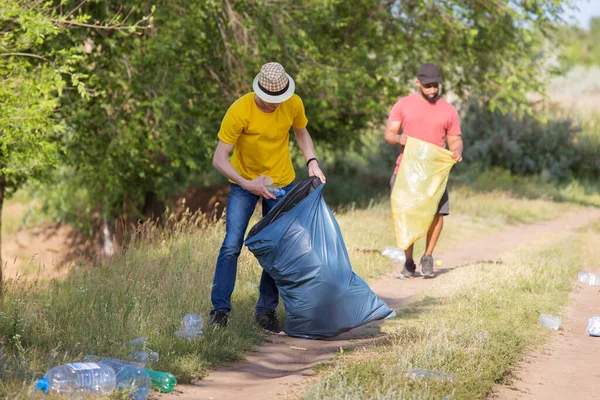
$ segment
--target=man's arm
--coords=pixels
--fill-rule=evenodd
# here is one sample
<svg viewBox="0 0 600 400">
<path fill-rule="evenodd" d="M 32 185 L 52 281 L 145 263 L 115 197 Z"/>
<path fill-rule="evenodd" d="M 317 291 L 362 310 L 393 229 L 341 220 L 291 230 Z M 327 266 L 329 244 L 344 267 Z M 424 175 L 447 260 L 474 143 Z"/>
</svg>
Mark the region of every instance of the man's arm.
<svg viewBox="0 0 600 400">
<path fill-rule="evenodd" d="M 244 189 L 256 195 L 269 199 L 276 199 L 272 194 L 268 192 L 263 183 L 265 176 L 262 175 L 253 180 L 248 180 L 244 178 L 237 172 L 228 159 L 230 152 L 235 147 L 220 140 L 218 144 L 213 157 L 213 166 L 226 177 L 240 185 Z"/>
<path fill-rule="evenodd" d="M 311 136 L 306 128 L 294 128 L 295 137 L 298 145 L 303 154 L 306 161 L 315 158 L 314 145 Z M 309 176 L 316 176 L 320 179 L 323 184 L 326 183 L 326 179 L 323 173 L 320 168 L 317 160 L 312 160 L 308 165 L 308 170 Z"/>
<path fill-rule="evenodd" d="M 462 162 L 463 143 L 462 139 L 460 135 L 448 135 L 447 138 L 449 150 L 453 153 L 453 158 L 458 162 Z"/>
<path fill-rule="evenodd" d="M 385 131 L 384 138 L 387 143 L 391 145 L 395 145 L 397 144 L 406 145 L 407 135 L 405 134 L 398 135 L 401 125 L 401 121 L 388 121 Z"/>
</svg>

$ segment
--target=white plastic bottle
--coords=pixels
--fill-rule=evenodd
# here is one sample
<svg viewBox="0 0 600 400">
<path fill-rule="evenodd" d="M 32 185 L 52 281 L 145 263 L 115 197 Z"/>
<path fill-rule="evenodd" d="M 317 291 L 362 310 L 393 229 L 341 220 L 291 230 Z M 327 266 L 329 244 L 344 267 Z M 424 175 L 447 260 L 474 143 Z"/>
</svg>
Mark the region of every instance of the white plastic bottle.
<svg viewBox="0 0 600 400">
<path fill-rule="evenodd" d="M 263 184 L 268 191 L 274 196 L 277 197 L 285 195 L 286 192 L 278 186 L 273 184 L 272 178 L 266 175 L 263 181 Z"/>
<path fill-rule="evenodd" d="M 199 338 L 203 334 L 202 330 L 203 326 L 203 320 L 201 316 L 197 314 L 186 314 L 183 319 L 179 330 L 174 334 L 180 338 L 189 340 Z"/>
<path fill-rule="evenodd" d="M 45 393 L 51 392 L 66 395 L 69 397 L 92 396 L 109 396 L 114 392 L 116 385 L 116 375 L 114 371 L 110 366 L 99 363 L 87 362 L 82 363 L 71 363 L 55 367 L 47 371 L 43 378 L 39 379 L 36 390 L 41 390 Z"/>
<path fill-rule="evenodd" d="M 387 257 L 393 261 L 399 263 L 403 264 L 402 263 L 406 262 L 406 257 L 405 252 L 401 249 L 397 247 L 388 246 L 384 248 L 384 249 L 381 253 L 382 255 Z"/>
</svg>

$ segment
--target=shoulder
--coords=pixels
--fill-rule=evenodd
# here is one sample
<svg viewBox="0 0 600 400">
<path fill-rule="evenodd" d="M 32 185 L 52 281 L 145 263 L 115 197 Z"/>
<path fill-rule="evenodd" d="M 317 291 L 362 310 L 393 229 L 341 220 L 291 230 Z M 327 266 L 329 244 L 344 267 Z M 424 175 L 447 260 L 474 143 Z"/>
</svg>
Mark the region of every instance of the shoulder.
<svg viewBox="0 0 600 400">
<path fill-rule="evenodd" d="M 238 110 L 243 109 L 249 106 L 254 100 L 254 92 L 250 92 L 240 97 L 231 104 L 230 109 L 231 110 Z"/>
<path fill-rule="evenodd" d="M 397 106 L 402 107 L 413 103 L 417 100 L 421 100 L 417 97 L 419 95 L 415 93 L 412 94 L 408 95 L 409 96 L 400 97 L 395 104 L 395 106 Z"/>
<path fill-rule="evenodd" d="M 301 98 L 297 94 L 293 94 L 289 99 L 284 102 L 285 105 L 288 106 L 293 107 L 291 108 L 303 107 L 303 102 Z"/>
<path fill-rule="evenodd" d="M 450 113 L 457 114 L 457 111 L 455 107 L 450 103 L 443 98 L 442 97 L 439 101 L 441 107 L 445 110 Z"/>
</svg>

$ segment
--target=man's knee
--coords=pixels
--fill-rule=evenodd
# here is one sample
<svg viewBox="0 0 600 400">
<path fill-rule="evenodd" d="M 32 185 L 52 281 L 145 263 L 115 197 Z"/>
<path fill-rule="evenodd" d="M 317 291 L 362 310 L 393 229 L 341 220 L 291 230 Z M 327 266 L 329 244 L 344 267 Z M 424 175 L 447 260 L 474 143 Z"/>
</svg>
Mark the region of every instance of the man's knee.
<svg viewBox="0 0 600 400">
<path fill-rule="evenodd" d="M 221 247 L 220 251 L 220 255 L 225 256 L 239 256 L 243 245 L 243 236 L 241 239 L 236 236 L 234 237 L 231 235 L 226 235 Z"/>
</svg>

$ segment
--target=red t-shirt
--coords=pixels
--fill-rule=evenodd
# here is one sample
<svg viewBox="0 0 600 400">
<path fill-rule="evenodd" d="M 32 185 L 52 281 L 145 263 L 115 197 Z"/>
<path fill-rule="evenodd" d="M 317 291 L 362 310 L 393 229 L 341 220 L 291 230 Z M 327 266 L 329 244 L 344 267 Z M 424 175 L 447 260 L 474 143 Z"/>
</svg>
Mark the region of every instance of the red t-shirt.
<svg viewBox="0 0 600 400">
<path fill-rule="evenodd" d="M 448 135 L 454 136 L 461 135 L 460 123 L 458 114 L 455 108 L 449 103 L 442 98 L 438 99 L 436 103 L 432 104 L 423 99 L 421 93 L 415 93 L 406 97 L 400 98 L 392 108 L 388 121 L 401 121 L 401 130 L 408 135 L 444 148 L 446 147 L 445 138 Z M 404 146 L 401 146 L 400 154 L 397 160 L 395 172 L 396 174 L 401 160 Z"/>
</svg>

